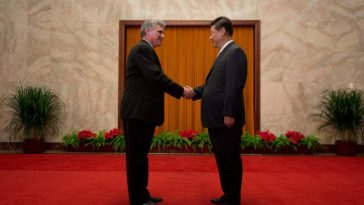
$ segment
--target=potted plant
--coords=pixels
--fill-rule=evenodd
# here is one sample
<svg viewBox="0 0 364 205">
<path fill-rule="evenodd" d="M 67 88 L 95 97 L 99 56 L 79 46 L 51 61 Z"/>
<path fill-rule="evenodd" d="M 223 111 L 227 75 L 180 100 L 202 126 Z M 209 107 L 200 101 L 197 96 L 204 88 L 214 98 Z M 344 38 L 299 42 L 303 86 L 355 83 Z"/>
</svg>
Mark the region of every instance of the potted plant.
<svg viewBox="0 0 364 205">
<path fill-rule="evenodd" d="M 84 151 L 88 152 L 89 151 L 93 151 L 93 142 L 95 137 L 96 139 L 96 133 L 93 132 L 87 129 L 86 129 L 79 131 L 77 134 L 77 136 L 79 144 L 79 151 Z"/>
<path fill-rule="evenodd" d="M 357 155 L 357 143 L 359 138 L 363 131 L 364 123 L 364 112 L 363 93 L 361 90 L 351 89 L 340 89 L 338 90 L 331 90 L 325 91 L 321 98 L 319 106 L 320 106 L 320 113 L 316 115 L 320 116 L 321 123 L 319 129 L 325 128 L 327 127 L 334 131 L 335 141 L 335 150 L 337 154 L 342 155 Z"/>
<path fill-rule="evenodd" d="M 299 143 L 298 149 L 299 153 L 304 154 L 309 154 L 317 152 L 317 150 L 319 147 L 320 146 L 319 139 L 317 136 L 313 135 L 309 135 L 302 138 Z"/>
<path fill-rule="evenodd" d="M 23 149 L 25 153 L 42 153 L 45 149 L 45 138 L 54 136 L 59 133 L 60 113 L 62 109 L 62 102 L 53 91 L 44 87 L 29 86 L 25 87 L 19 85 L 10 96 L 7 103 L 10 109 L 11 118 L 7 128 L 11 134 L 10 138 L 14 138 L 23 142 Z"/>
<path fill-rule="evenodd" d="M 183 137 L 179 136 L 179 134 L 176 130 L 176 132 L 164 132 L 160 133 L 154 137 L 153 137 L 151 145 L 151 149 L 157 149 L 158 151 L 171 152 L 175 152 L 175 151 L 179 152 L 183 151 L 185 152 L 189 150 L 187 150 L 191 145 L 191 141 Z"/>
<path fill-rule="evenodd" d="M 244 153 L 260 153 L 264 148 L 264 144 L 262 138 L 259 137 L 259 135 L 250 135 L 250 134 L 246 132 L 241 137 L 241 148 Z"/>
<path fill-rule="evenodd" d="M 79 147 L 79 143 L 78 139 L 77 132 L 72 132 L 72 133 L 64 135 L 63 138 L 64 147 L 69 151 L 74 151 L 78 149 Z"/>
<path fill-rule="evenodd" d="M 189 140 L 191 140 L 198 135 L 198 132 L 193 129 L 186 129 L 188 130 L 184 130 L 179 132 L 179 136 L 183 137 Z"/>
<path fill-rule="evenodd" d="M 300 132 L 287 130 L 285 134 L 284 135 L 289 139 L 291 146 L 296 153 L 298 150 L 299 143 L 304 137 L 304 135 Z"/>
<path fill-rule="evenodd" d="M 272 151 L 273 141 L 277 138 L 275 134 L 274 134 L 268 130 L 264 131 L 258 131 L 256 135 L 260 137 L 262 140 L 262 151 L 270 153 Z"/>
<path fill-rule="evenodd" d="M 274 152 L 279 152 L 283 154 L 287 154 L 292 153 L 292 145 L 290 140 L 291 139 L 287 138 L 283 133 L 272 142 L 272 146 L 274 150 Z"/>
<path fill-rule="evenodd" d="M 103 151 L 103 149 L 106 145 L 105 132 L 106 134 L 105 130 L 100 130 L 102 131 L 97 132 L 95 136 L 95 137 L 88 138 L 89 140 L 86 144 L 86 146 L 91 146 L 93 151 Z"/>
<path fill-rule="evenodd" d="M 126 146 L 125 137 L 123 134 L 120 134 L 118 135 L 114 138 L 113 139 L 111 143 L 113 147 L 114 152 L 121 152 L 125 151 Z"/>
<path fill-rule="evenodd" d="M 197 134 L 194 138 L 193 136 L 191 143 L 191 146 L 194 151 L 207 152 L 211 153 L 212 151 L 212 145 L 211 141 L 207 132 Z"/>
<path fill-rule="evenodd" d="M 125 145 L 126 147 L 125 141 L 125 137 L 122 130 L 116 128 L 113 129 L 105 133 L 105 141 L 106 139 L 105 151 L 109 151 L 120 152 L 125 150 Z"/>
</svg>

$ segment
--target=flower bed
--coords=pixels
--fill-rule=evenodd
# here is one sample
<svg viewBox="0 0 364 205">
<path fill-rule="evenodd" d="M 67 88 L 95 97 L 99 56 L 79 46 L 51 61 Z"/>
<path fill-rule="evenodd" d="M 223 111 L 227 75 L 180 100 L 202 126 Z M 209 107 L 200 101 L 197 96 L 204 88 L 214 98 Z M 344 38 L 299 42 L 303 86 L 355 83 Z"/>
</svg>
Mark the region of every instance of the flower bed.
<svg viewBox="0 0 364 205">
<path fill-rule="evenodd" d="M 250 154 L 310 154 L 316 152 L 320 146 L 319 139 L 314 135 L 305 136 L 299 132 L 289 130 L 283 134 L 277 136 L 268 130 L 264 131 L 259 131 L 255 134 L 244 133 L 241 138 L 241 153 Z M 151 152 L 176 153 L 190 153 L 194 152 L 201 153 L 212 153 L 212 145 L 208 133 L 204 132 L 200 133 L 192 129 L 186 129 L 188 130 L 169 132 L 155 132 L 151 146 Z M 89 130 L 83 130 L 69 134 L 66 134 L 63 138 L 65 148 L 69 151 L 78 151 L 89 152 L 93 151 L 108 152 L 125 152 L 125 138 L 122 130 L 116 128 L 108 131 L 102 130 L 95 133 Z"/>
<path fill-rule="evenodd" d="M 63 142 L 66 150 L 71 151 L 79 151 L 83 152 L 98 151 L 111 151 L 120 152 L 124 151 L 125 147 L 125 139 L 122 131 L 115 128 L 107 132 L 104 130 L 99 131 L 97 134 L 89 130 L 82 130 L 78 132 L 74 132 L 70 134 L 66 134 L 63 138 Z"/>
</svg>

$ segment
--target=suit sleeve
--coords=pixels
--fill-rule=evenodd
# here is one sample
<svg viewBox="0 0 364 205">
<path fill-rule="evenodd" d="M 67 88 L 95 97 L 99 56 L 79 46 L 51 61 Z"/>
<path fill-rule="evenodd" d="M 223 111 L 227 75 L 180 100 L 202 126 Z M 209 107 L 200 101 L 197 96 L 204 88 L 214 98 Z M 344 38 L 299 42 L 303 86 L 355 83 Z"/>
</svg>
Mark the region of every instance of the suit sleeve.
<svg viewBox="0 0 364 205">
<path fill-rule="evenodd" d="M 238 107 L 237 103 L 240 103 L 239 99 L 241 95 L 242 90 L 245 85 L 247 73 L 247 61 L 245 53 L 240 49 L 234 49 L 229 57 L 228 56 L 225 72 L 225 84 L 226 82 L 225 91 L 225 95 L 223 113 L 224 116 L 235 117 L 235 108 Z"/>
<path fill-rule="evenodd" d="M 202 94 L 204 89 L 204 85 L 202 85 L 200 86 L 193 89 L 193 91 L 195 92 L 195 96 L 191 99 L 193 100 L 197 100 L 202 98 Z"/>
<path fill-rule="evenodd" d="M 139 51 L 135 53 L 135 60 L 137 63 L 139 68 L 141 68 L 141 72 L 144 77 L 151 83 L 162 89 L 165 92 L 176 98 L 180 98 L 183 94 L 183 90 L 184 91 L 183 87 L 176 83 L 167 76 L 158 65 L 157 66 L 154 59 L 153 61 L 153 56 L 155 55 L 152 50 L 146 47 L 142 47 Z"/>
</svg>

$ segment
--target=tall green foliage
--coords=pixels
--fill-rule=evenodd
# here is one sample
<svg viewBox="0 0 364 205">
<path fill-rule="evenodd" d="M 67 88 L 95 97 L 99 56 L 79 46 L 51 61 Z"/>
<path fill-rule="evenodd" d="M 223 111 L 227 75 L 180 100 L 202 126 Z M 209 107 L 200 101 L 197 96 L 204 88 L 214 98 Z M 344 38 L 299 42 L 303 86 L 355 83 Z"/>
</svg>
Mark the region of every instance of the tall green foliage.
<svg viewBox="0 0 364 205">
<path fill-rule="evenodd" d="M 275 152 L 279 151 L 285 148 L 290 147 L 291 143 L 291 142 L 285 135 L 281 134 L 280 136 L 275 139 L 272 143 L 272 147 L 273 147 Z M 297 148 L 295 147 L 291 147 L 296 151 Z"/>
<path fill-rule="evenodd" d="M 56 135 L 59 131 L 60 117 L 60 113 L 62 109 L 62 102 L 51 90 L 44 87 L 40 87 L 26 86 L 28 87 L 19 86 L 14 89 L 14 92 L 8 99 L 7 105 L 9 106 L 11 114 L 11 118 L 7 128 L 10 131 L 11 137 L 23 140 L 33 138 L 42 139 Z"/>
<path fill-rule="evenodd" d="M 299 143 L 300 147 L 301 146 L 307 147 L 308 150 L 314 152 L 316 152 L 318 147 L 320 146 L 319 138 L 317 136 L 313 135 L 309 135 L 303 138 L 302 139 Z"/>
<path fill-rule="evenodd" d="M 196 151 L 198 148 L 201 152 L 202 151 L 206 148 L 207 148 L 209 152 L 212 152 L 212 144 L 208 133 L 206 132 L 202 132 L 204 133 L 200 133 L 192 139 L 191 143 L 192 149 Z"/>
<path fill-rule="evenodd" d="M 159 150 L 167 148 L 188 148 L 191 144 L 191 142 L 187 139 L 179 136 L 178 133 L 179 132 L 161 132 L 163 133 L 159 133 L 158 136 L 153 137 L 151 145 L 151 149 L 156 148 Z"/>
<path fill-rule="evenodd" d="M 266 143 L 264 143 L 262 139 L 257 135 L 251 135 L 247 132 L 245 132 L 241 137 L 241 148 L 244 150 L 250 148 L 254 149 L 255 150 L 263 150 L 268 147 L 267 146 Z"/>
<path fill-rule="evenodd" d="M 116 152 L 120 152 L 125 151 L 126 146 L 125 135 L 121 134 L 120 134 L 111 141 L 110 144 L 113 145 L 113 150 Z"/>
<path fill-rule="evenodd" d="M 360 90 L 347 90 L 342 89 L 338 90 L 331 90 L 324 92 L 320 102 L 321 113 L 317 115 L 320 117 L 321 121 L 320 129 L 327 127 L 331 128 L 338 132 L 338 136 L 342 139 L 348 141 L 357 141 L 360 131 L 362 135 L 362 130 L 364 126 L 364 111 L 363 92 Z"/>
<path fill-rule="evenodd" d="M 64 146 L 67 147 L 77 148 L 79 147 L 79 143 L 77 135 L 77 132 L 74 131 L 73 133 L 67 134 L 63 136 Z"/>
</svg>

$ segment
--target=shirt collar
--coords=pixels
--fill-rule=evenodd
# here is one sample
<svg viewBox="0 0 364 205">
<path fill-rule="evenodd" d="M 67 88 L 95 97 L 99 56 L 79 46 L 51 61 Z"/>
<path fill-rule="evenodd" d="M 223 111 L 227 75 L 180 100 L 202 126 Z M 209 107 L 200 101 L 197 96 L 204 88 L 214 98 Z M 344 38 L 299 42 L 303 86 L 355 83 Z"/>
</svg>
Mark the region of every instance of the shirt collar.
<svg viewBox="0 0 364 205">
<path fill-rule="evenodd" d="M 146 42 L 153 48 L 152 44 L 147 40 L 143 38 L 141 39 L 144 40 Z"/>
<path fill-rule="evenodd" d="M 223 48 L 224 50 L 226 46 L 233 42 L 233 40 L 229 40 L 231 41 L 226 42 L 222 47 L 219 52 L 219 55 L 223 50 Z"/>
</svg>

